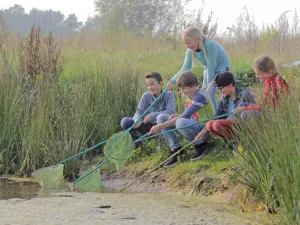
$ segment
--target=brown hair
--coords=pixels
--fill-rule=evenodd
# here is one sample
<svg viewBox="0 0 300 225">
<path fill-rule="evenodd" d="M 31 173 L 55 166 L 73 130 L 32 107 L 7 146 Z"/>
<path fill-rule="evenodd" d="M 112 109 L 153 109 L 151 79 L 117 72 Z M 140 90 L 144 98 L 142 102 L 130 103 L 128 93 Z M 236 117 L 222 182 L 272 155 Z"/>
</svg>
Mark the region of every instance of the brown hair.
<svg viewBox="0 0 300 225">
<path fill-rule="evenodd" d="M 148 74 L 147 74 L 145 78 L 147 79 L 152 78 L 156 79 L 158 82 L 158 83 L 162 81 L 163 81 L 161 74 L 157 72 L 152 72 Z"/>
<path fill-rule="evenodd" d="M 273 75 L 279 75 L 278 70 L 277 72 L 276 66 L 274 60 L 270 57 L 266 55 L 262 55 L 256 58 L 255 58 L 254 62 L 253 67 L 261 71 L 266 73 L 268 72 L 272 72 Z"/>
<path fill-rule="evenodd" d="M 192 71 L 188 70 L 189 71 L 185 71 L 180 75 L 179 76 L 176 81 L 176 85 L 179 87 L 191 87 L 195 85 L 198 86 L 198 78 Z"/>
<path fill-rule="evenodd" d="M 261 71 L 266 73 L 270 72 L 274 75 L 276 75 L 287 85 L 288 85 L 286 81 L 279 73 L 276 68 L 276 65 L 273 59 L 267 55 L 262 55 L 258 57 L 254 60 L 254 64 L 253 67 Z"/>
</svg>

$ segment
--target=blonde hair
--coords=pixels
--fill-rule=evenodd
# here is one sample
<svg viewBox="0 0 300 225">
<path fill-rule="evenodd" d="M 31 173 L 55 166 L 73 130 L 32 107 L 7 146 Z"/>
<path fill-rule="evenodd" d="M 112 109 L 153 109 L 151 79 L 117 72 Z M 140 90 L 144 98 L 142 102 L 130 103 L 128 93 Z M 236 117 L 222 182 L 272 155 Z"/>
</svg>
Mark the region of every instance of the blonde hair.
<svg viewBox="0 0 300 225">
<path fill-rule="evenodd" d="M 267 55 L 262 55 L 255 58 L 254 62 L 253 67 L 261 71 L 266 73 L 271 72 L 272 72 L 273 75 L 280 75 L 276 68 L 276 65 L 273 59 Z"/>
<path fill-rule="evenodd" d="M 195 85 L 198 86 L 198 78 L 192 71 L 188 70 L 186 71 L 185 71 L 181 74 L 179 76 L 176 81 L 176 85 L 179 87 L 191 87 Z"/>
<path fill-rule="evenodd" d="M 204 34 L 202 30 L 198 27 L 194 26 L 191 26 L 184 30 L 182 34 L 182 39 L 187 39 L 191 40 L 199 38 L 199 48 L 204 51 L 203 52 L 208 64 L 208 59 L 204 45 L 204 40 L 207 39 L 208 39 Z M 194 52 L 193 57 L 193 65 L 194 63 L 194 57 L 195 59 Z"/>
</svg>

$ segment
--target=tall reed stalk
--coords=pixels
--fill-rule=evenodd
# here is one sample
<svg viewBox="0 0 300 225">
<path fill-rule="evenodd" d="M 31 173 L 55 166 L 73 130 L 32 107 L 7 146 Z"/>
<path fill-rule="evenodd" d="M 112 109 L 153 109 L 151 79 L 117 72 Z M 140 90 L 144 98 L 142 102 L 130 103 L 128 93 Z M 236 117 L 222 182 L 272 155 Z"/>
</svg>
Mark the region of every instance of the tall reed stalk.
<svg viewBox="0 0 300 225">
<path fill-rule="evenodd" d="M 272 212 L 277 212 L 281 211 L 282 219 L 284 224 L 300 224 L 300 182 L 299 178 L 300 172 L 300 159 L 299 161 L 300 152 L 299 148 L 300 116 L 299 108 L 300 104 L 299 93 L 300 95 L 300 89 L 298 85 L 292 85 L 289 97 L 281 100 L 281 106 L 276 108 L 276 112 L 271 108 L 262 108 L 262 117 L 253 119 L 241 124 L 237 130 L 237 137 L 244 150 L 238 159 L 240 167 L 239 179 L 253 194 L 266 203 Z"/>
</svg>

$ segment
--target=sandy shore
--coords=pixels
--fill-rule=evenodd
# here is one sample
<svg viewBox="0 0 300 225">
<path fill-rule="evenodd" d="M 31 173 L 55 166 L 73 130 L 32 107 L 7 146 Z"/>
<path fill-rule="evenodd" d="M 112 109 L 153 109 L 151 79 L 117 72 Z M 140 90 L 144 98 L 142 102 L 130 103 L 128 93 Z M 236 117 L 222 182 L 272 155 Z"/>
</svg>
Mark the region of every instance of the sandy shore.
<svg viewBox="0 0 300 225">
<path fill-rule="evenodd" d="M 207 225 L 210 224 L 226 224 L 230 225 L 239 224 L 271 224 L 266 215 L 243 213 L 226 205 L 220 204 L 207 204 L 193 198 L 166 194 L 151 194 L 105 193 L 88 193 L 66 192 L 59 192 L 51 194 L 48 198 L 33 198 L 29 200 L 19 199 L 0 200 L 0 224 L 28 224 L 32 225 L 37 224 L 53 224 L 57 225 L 62 224 L 114 224 L 118 225 L 125 224 L 137 224 L 141 225 L 154 224 L 181 224 Z"/>
</svg>

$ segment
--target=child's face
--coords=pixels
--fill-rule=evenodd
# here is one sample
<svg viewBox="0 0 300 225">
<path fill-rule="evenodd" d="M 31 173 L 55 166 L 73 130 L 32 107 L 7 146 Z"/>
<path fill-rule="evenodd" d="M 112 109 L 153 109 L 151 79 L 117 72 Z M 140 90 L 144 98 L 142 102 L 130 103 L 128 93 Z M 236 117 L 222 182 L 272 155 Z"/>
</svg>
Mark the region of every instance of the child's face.
<svg viewBox="0 0 300 225">
<path fill-rule="evenodd" d="M 147 79 L 146 80 L 146 84 L 148 91 L 149 91 L 155 96 L 159 96 L 161 94 L 162 88 L 162 82 L 163 81 L 159 82 L 154 78 L 149 78 Z"/>
<path fill-rule="evenodd" d="M 256 68 L 254 68 L 254 71 L 256 75 L 256 78 L 263 82 L 264 80 L 273 76 L 272 72 L 271 71 L 267 72 L 264 72 Z"/>
<path fill-rule="evenodd" d="M 231 94 L 231 93 L 235 87 L 234 88 L 233 84 L 229 84 L 229 85 L 221 87 L 217 87 L 217 90 L 220 91 L 223 96 L 227 96 Z"/>
<path fill-rule="evenodd" d="M 194 52 L 198 50 L 199 48 L 199 41 L 200 43 L 199 39 L 185 39 L 183 40 L 186 47 L 187 48 L 188 48 L 194 51 Z"/>
<path fill-rule="evenodd" d="M 181 91 L 181 93 L 188 97 L 192 98 L 194 97 L 196 93 L 198 88 L 197 87 L 196 85 L 195 85 L 191 87 L 185 86 L 180 87 Z"/>
</svg>

